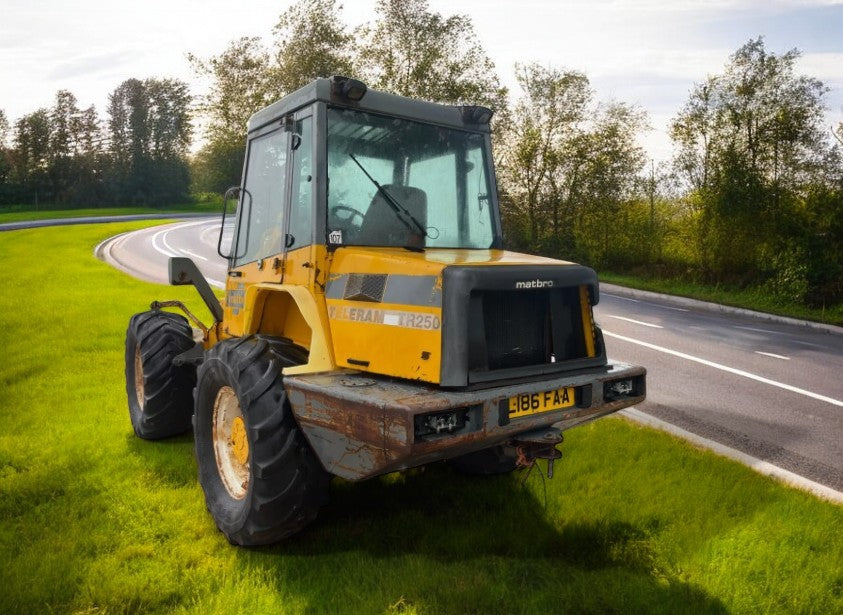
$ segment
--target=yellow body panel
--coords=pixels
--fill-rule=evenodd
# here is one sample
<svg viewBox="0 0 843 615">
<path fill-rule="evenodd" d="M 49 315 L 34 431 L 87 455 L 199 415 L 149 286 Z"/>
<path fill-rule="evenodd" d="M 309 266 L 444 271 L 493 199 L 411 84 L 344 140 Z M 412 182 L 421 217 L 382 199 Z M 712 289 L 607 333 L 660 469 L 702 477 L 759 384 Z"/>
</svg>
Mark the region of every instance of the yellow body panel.
<svg viewBox="0 0 843 615">
<path fill-rule="evenodd" d="M 398 377 L 435 382 L 439 381 L 441 358 L 441 308 L 429 308 L 396 304 L 374 304 L 357 301 L 329 300 L 327 301 L 336 365 Z"/>
<path fill-rule="evenodd" d="M 261 333 L 286 337 L 310 351 L 310 361 L 305 365 L 285 369 L 285 373 L 310 373 L 343 367 L 408 379 L 439 383 L 441 370 L 442 272 L 446 266 L 458 264 L 463 266 L 569 264 L 564 261 L 500 250 L 430 249 L 420 252 L 397 248 L 343 247 L 329 253 L 324 246 L 307 246 L 288 253 L 241 266 L 227 281 L 223 337 Z M 354 276 L 381 276 L 389 288 L 382 300 L 360 300 L 344 296 L 348 280 Z M 595 356 L 594 340 L 590 334 L 593 323 L 587 287 L 581 287 L 580 296 L 588 356 Z"/>
<path fill-rule="evenodd" d="M 286 259 L 280 255 L 244 265 L 235 270 L 237 275 L 228 274 L 225 297 L 223 338 L 260 333 L 288 338 L 298 345 L 309 349 L 309 361 L 304 365 L 286 368 L 284 373 L 311 373 L 336 369 L 331 348 L 330 331 L 325 305 L 323 288 L 328 258 L 324 246 L 306 246 L 286 253 Z"/>
<path fill-rule="evenodd" d="M 594 339 L 594 324 L 593 320 L 592 307 L 589 300 L 588 288 L 580 285 L 579 290 L 580 304 L 584 338 L 588 357 L 594 357 L 596 354 Z"/>
<path fill-rule="evenodd" d="M 440 274 L 442 269 L 448 265 L 475 265 L 479 266 L 498 265 L 564 265 L 573 263 L 550 258 L 502 250 L 479 250 L 430 248 L 421 253 L 401 248 L 380 248 L 350 247 L 336 250 L 332 273 L 354 270 L 369 273 L 402 273 L 420 275 Z M 358 269 L 365 264 L 370 270 Z"/>
<path fill-rule="evenodd" d="M 435 383 L 439 382 L 441 359 L 441 308 L 442 270 L 447 262 L 469 251 L 451 250 L 444 260 L 429 257 L 431 249 L 425 253 L 393 248 L 354 248 L 336 249 L 329 276 L 327 304 L 336 365 L 392 376 Z M 345 278 L 356 276 L 386 276 L 386 287 L 399 288 L 390 301 L 388 289 L 382 301 L 349 300 L 330 291 L 332 285 L 345 289 Z"/>
<path fill-rule="evenodd" d="M 324 246 L 306 246 L 299 249 L 288 252 L 285 257 L 281 255 L 274 256 L 240 266 L 227 276 L 224 305 L 224 324 L 223 337 L 239 336 L 258 331 L 269 333 L 284 329 L 283 324 L 272 321 L 271 315 L 263 316 L 255 316 L 256 305 L 246 302 L 246 294 L 249 288 L 259 283 L 273 283 L 306 288 L 314 296 L 320 294 L 321 290 L 316 277 L 316 271 L 325 272 L 326 251 Z M 258 328 L 247 331 L 246 322 L 255 323 L 256 319 L 271 329 Z M 324 284 L 325 273 L 321 273 L 321 283 Z"/>
</svg>

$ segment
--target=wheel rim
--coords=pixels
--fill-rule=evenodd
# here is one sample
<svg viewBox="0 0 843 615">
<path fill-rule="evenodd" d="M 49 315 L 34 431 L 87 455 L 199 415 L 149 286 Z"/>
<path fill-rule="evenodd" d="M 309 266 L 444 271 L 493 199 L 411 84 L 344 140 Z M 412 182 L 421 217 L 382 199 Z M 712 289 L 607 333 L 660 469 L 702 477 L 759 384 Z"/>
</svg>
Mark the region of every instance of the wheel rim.
<svg viewBox="0 0 843 615">
<path fill-rule="evenodd" d="M 140 411 L 143 412 L 145 397 L 143 371 L 143 365 L 140 348 L 140 345 L 136 345 L 135 349 L 134 368 L 134 381 L 137 400 Z"/>
<path fill-rule="evenodd" d="M 213 438 L 215 458 L 219 475 L 224 486 L 231 497 L 239 500 L 246 496 L 250 478 L 249 446 L 245 422 L 236 393 L 231 387 L 225 386 L 218 391 L 214 405 L 213 418 Z"/>
</svg>

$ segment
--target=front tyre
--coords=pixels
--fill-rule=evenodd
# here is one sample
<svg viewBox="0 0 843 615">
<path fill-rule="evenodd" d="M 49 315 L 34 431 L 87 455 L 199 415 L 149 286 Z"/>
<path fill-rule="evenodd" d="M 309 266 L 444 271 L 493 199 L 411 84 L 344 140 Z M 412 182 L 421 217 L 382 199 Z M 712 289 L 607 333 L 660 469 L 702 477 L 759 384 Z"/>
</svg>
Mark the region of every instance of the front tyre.
<svg viewBox="0 0 843 615">
<path fill-rule="evenodd" d="M 190 366 L 177 366 L 173 364 L 174 357 L 194 347 L 192 330 L 184 316 L 158 310 L 151 310 L 134 315 L 130 320 L 126 336 L 125 366 L 126 386 L 130 417 L 135 434 L 144 439 L 159 439 L 182 433 L 190 429 L 193 410 L 193 390 L 196 379 L 195 369 Z"/>
<path fill-rule="evenodd" d="M 199 479 L 204 491 L 207 507 L 219 528 L 232 543 L 247 546 L 269 544 L 294 534 L 316 518 L 319 507 L 326 501 L 329 478 L 316 457 L 294 419 L 283 385 L 281 370 L 285 367 L 306 362 L 306 353 L 286 340 L 261 336 L 250 336 L 222 341 L 208 352 L 197 376 L 194 423 Z"/>
</svg>

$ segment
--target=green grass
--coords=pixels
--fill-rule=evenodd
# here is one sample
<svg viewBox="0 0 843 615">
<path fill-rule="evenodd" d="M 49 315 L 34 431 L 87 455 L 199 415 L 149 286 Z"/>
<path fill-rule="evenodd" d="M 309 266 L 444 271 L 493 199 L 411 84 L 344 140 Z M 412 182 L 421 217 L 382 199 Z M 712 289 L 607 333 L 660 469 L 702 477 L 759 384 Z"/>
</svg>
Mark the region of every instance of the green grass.
<svg viewBox="0 0 843 615">
<path fill-rule="evenodd" d="M 694 283 L 690 281 L 668 278 L 653 278 L 607 272 L 600 272 L 600 281 L 638 289 L 685 297 L 762 312 L 839 326 L 843 326 L 843 303 L 827 308 L 813 308 L 778 298 L 761 288 L 738 289 L 725 286 L 712 286 Z"/>
<path fill-rule="evenodd" d="M 164 208 L 136 207 L 122 207 L 36 210 L 33 206 L 8 206 L 0 207 L 0 223 L 37 220 L 97 216 L 111 216 L 145 214 L 203 213 L 216 214 L 221 212 L 221 202 L 205 201 L 191 204 L 176 205 Z"/>
<path fill-rule="evenodd" d="M 0 234 L 0 256 L 6 273 L 0 300 L 0 421 L 0 612 L 147 613 L 526 613 L 595 612 L 672 613 L 843 612 L 843 509 L 778 484 L 736 464 L 614 417 L 568 432 L 554 480 L 545 484 L 535 471 L 521 488 L 518 474 L 486 480 L 461 477 L 442 464 L 358 484 L 334 482 L 331 501 L 313 526 L 279 546 L 247 550 L 230 546 L 207 515 L 197 478 L 190 435 L 156 443 L 134 438 L 128 418 L 123 377 L 123 338 L 128 317 L 154 299 L 179 298 L 204 315 L 200 300 L 190 288 L 157 286 L 132 279 L 93 259 L 92 247 L 105 237 L 150 223 L 122 223 L 16 231 Z"/>
</svg>

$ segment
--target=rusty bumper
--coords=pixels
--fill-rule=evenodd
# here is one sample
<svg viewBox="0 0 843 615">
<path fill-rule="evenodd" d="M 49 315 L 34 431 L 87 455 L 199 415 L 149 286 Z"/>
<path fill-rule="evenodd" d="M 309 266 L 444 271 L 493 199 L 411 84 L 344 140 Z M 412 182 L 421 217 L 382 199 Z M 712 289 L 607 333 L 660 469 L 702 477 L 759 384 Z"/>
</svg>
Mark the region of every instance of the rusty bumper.
<svg viewBox="0 0 843 615">
<path fill-rule="evenodd" d="M 294 414 L 313 449 L 328 472 L 349 480 L 357 480 L 453 457 L 502 443 L 520 434 L 551 426 L 562 431 L 643 401 L 645 394 L 645 368 L 619 363 L 611 363 L 602 368 L 566 374 L 550 379 L 475 390 L 447 390 L 421 383 L 402 381 L 347 370 L 285 377 L 284 382 Z M 556 410 L 510 419 L 508 401 L 511 397 L 556 390 L 570 386 L 576 391 L 574 405 Z M 619 381 L 628 382 L 633 386 L 624 395 L 611 386 Z"/>
</svg>

